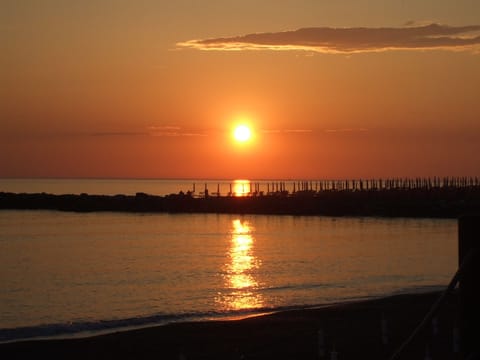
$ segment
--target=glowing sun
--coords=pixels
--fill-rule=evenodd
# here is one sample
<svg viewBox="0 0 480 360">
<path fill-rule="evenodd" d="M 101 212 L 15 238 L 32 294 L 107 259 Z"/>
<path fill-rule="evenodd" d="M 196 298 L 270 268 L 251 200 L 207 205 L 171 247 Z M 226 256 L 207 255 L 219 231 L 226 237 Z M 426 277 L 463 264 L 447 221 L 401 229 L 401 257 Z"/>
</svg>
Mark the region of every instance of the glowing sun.
<svg viewBox="0 0 480 360">
<path fill-rule="evenodd" d="M 250 129 L 248 126 L 244 125 L 238 125 L 234 130 L 233 135 L 235 140 L 239 142 L 246 142 L 251 139 L 252 134 Z"/>
</svg>

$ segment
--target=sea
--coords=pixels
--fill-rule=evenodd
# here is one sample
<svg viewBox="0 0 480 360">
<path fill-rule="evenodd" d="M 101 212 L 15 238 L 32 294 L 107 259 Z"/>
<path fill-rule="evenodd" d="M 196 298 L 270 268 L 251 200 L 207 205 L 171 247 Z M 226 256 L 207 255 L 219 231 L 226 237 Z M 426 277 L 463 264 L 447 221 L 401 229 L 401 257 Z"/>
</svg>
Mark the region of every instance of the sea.
<svg viewBox="0 0 480 360">
<path fill-rule="evenodd" d="M 458 263 L 457 236 L 457 221 L 453 219 L 252 215 L 220 214 L 193 214 L 97 212 L 83 213 L 37 210 L 0 210 L 0 342 L 47 338 L 81 337 L 178 322 L 220 319 L 234 319 L 290 309 L 308 308 L 404 293 L 426 292 L 445 288 L 456 270 Z M 139 192 L 160 195 L 190 191 L 202 192 L 206 189 L 246 196 L 252 185 L 258 188 L 274 187 L 281 181 L 213 180 L 0 179 L 0 192 L 70 194 L 135 194 Z M 295 181 L 282 185 L 289 189 Z"/>
</svg>

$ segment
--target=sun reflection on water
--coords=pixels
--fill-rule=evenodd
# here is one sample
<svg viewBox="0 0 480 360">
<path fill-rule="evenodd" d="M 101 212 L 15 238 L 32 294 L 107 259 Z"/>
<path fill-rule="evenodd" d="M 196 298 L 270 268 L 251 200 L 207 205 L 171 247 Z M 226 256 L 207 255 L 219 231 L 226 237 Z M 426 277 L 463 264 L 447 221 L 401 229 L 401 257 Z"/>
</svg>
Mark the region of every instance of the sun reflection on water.
<svg viewBox="0 0 480 360">
<path fill-rule="evenodd" d="M 263 300 L 261 295 L 257 291 L 259 285 L 254 276 L 254 270 L 258 269 L 261 264 L 260 260 L 255 257 L 253 249 L 254 239 L 252 235 L 252 229 L 248 221 L 242 221 L 236 218 L 232 223 L 230 247 L 228 253 L 228 261 L 225 265 L 225 286 L 229 291 L 224 294 L 220 294 L 219 300 L 226 309 L 230 310 L 234 310 L 258 308 L 263 306 Z"/>
</svg>

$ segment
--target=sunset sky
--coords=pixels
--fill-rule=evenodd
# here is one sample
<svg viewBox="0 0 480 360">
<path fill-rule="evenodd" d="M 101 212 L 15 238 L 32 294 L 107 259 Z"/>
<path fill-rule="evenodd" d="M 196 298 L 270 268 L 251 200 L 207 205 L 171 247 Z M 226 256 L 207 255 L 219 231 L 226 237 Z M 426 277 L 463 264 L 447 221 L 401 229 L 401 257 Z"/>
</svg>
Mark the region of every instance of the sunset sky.
<svg viewBox="0 0 480 360">
<path fill-rule="evenodd" d="M 289 179 L 356 178 L 419 176 L 480 176 L 480 0 L 270 0 L 82 1 L 0 0 L 0 177 L 210 178 Z M 242 122 L 250 126 L 253 138 L 242 143 L 233 140 L 234 126 Z"/>
</svg>

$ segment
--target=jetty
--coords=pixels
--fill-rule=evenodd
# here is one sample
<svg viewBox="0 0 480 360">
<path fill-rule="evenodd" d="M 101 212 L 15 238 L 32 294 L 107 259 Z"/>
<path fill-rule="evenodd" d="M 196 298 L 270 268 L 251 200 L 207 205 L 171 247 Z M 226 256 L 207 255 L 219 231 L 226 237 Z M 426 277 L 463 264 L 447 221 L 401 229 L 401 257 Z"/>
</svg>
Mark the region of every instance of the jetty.
<svg viewBox="0 0 480 360">
<path fill-rule="evenodd" d="M 206 182 L 200 192 L 195 191 L 198 185 L 192 183 L 192 189 L 181 190 L 177 193 L 161 196 L 139 192 L 134 195 L 106 195 L 68 194 L 58 195 L 43 193 L 14 193 L 0 192 L 0 209 L 40 209 L 83 212 L 100 211 L 144 212 L 261 214 L 292 215 L 359 216 L 411 217 L 455 218 L 466 213 L 480 213 L 480 181 L 477 177 L 473 178 L 437 178 L 346 180 L 260 182 L 251 182 L 240 184 L 217 184 L 213 187 L 218 191 L 211 191 Z M 228 191 L 222 193 L 221 189 L 226 187 Z M 241 186 L 241 190 L 235 190 L 235 186 Z"/>
</svg>

